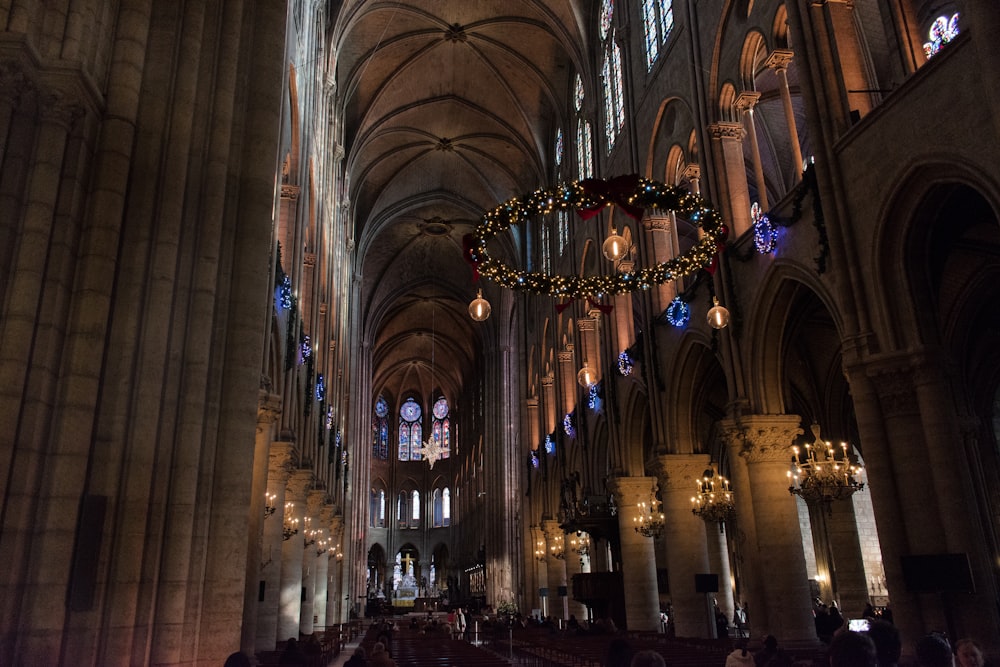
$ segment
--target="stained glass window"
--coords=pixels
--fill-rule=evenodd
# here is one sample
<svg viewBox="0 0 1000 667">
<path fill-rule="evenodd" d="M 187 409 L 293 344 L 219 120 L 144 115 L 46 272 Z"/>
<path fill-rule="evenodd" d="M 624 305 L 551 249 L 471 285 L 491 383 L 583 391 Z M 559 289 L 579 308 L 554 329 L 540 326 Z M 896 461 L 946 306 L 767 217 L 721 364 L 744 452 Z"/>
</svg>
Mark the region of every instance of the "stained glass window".
<svg viewBox="0 0 1000 667">
<path fill-rule="evenodd" d="M 644 26 L 647 69 L 652 67 L 667 41 L 673 26 L 672 0 L 641 0 Z"/>
<path fill-rule="evenodd" d="M 560 127 L 557 132 L 555 144 L 555 163 L 557 167 L 561 165 L 563 153 L 563 145 L 564 141 L 563 132 Z"/>
<path fill-rule="evenodd" d="M 413 490 L 411 493 L 412 500 L 411 507 L 411 513 L 410 517 L 411 521 L 411 528 L 419 521 L 420 515 L 420 496 L 419 491 Z"/>
<path fill-rule="evenodd" d="M 574 103 L 575 109 L 578 113 L 582 111 L 585 93 L 582 78 L 582 76 L 578 73 L 576 77 Z"/>
<path fill-rule="evenodd" d="M 606 39 L 611 28 L 614 10 L 613 0 L 603 0 L 601 5 L 600 26 L 600 36 L 602 40 Z"/>
<path fill-rule="evenodd" d="M 580 179 L 592 178 L 594 171 L 593 166 L 592 143 L 592 131 L 589 121 L 581 119 L 578 124 L 577 148 L 578 152 L 579 175 Z"/>
<path fill-rule="evenodd" d="M 433 496 L 434 512 L 434 527 L 446 527 L 450 525 L 450 491 L 448 487 L 444 487 L 443 489 L 439 488 L 434 490 Z"/>
<path fill-rule="evenodd" d="M 561 210 L 557 212 L 558 238 L 558 250 L 560 258 L 564 254 L 568 241 L 569 236 L 568 232 L 569 222 L 569 213 L 565 210 Z"/>
<path fill-rule="evenodd" d="M 388 414 L 389 410 L 388 405 L 384 398 L 380 396 L 377 400 L 374 407 L 373 426 L 373 440 L 372 455 L 374 459 L 385 460 L 388 458 Z"/>
<path fill-rule="evenodd" d="M 959 33 L 959 13 L 955 13 L 949 18 L 945 16 L 938 17 L 932 24 L 928 32 L 928 39 L 930 40 L 923 45 L 925 55 L 928 59 L 937 54 L 943 45 L 948 43 L 955 39 Z"/>
<path fill-rule="evenodd" d="M 605 120 L 605 128 L 609 153 L 613 147 L 616 139 L 624 125 L 625 112 L 624 107 L 624 94 L 621 55 L 621 50 L 615 41 L 613 31 L 604 46 L 605 54 L 602 69 L 602 81 L 604 94 Z"/>
<path fill-rule="evenodd" d="M 441 458 L 449 458 L 450 454 L 450 408 L 447 400 L 443 397 L 439 397 L 433 406 L 432 411 L 433 416 L 432 427 L 432 438 L 438 445 L 442 449 Z"/>
<path fill-rule="evenodd" d="M 421 447 L 422 435 L 422 425 L 421 421 L 422 411 L 418 403 L 411 397 L 406 400 L 400 408 L 398 456 L 399 461 L 420 460 L 420 454 L 416 451 Z"/>
<path fill-rule="evenodd" d="M 547 274 L 551 274 L 552 270 L 551 261 L 550 234 L 550 227 L 547 221 L 541 223 L 540 235 L 541 267 L 543 273 Z"/>
</svg>

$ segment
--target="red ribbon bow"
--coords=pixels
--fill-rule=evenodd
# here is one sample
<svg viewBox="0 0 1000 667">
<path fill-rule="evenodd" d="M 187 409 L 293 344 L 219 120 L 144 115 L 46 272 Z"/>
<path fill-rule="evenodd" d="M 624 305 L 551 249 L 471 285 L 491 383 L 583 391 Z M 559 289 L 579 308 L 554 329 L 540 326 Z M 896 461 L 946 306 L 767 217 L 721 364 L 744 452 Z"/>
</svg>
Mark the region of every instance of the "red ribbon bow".
<svg viewBox="0 0 1000 667">
<path fill-rule="evenodd" d="M 474 234 L 467 234 L 463 236 L 463 259 L 471 266 L 473 273 L 473 283 L 477 282 L 479 279 L 478 262 L 473 256 L 473 248 Z"/>
<path fill-rule="evenodd" d="M 606 205 L 611 204 L 617 205 L 628 215 L 634 219 L 640 219 L 644 209 L 628 203 L 628 197 L 637 193 L 640 180 L 638 174 L 630 174 L 616 177 L 606 181 L 601 179 L 585 179 L 579 182 L 586 195 L 603 201 L 592 207 L 578 209 L 578 213 L 584 221 L 597 215 Z"/>
</svg>

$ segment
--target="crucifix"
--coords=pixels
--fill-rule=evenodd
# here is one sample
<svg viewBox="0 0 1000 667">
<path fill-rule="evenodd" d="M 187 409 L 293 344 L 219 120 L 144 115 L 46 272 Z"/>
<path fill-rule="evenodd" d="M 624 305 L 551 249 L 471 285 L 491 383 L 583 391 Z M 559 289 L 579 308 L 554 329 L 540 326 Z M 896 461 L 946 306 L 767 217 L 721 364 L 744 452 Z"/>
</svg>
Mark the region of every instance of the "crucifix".
<svg viewBox="0 0 1000 667">
<path fill-rule="evenodd" d="M 413 564 L 417 560 L 408 554 L 404 554 L 401 558 L 403 565 L 403 570 L 404 574 L 413 574 Z"/>
</svg>

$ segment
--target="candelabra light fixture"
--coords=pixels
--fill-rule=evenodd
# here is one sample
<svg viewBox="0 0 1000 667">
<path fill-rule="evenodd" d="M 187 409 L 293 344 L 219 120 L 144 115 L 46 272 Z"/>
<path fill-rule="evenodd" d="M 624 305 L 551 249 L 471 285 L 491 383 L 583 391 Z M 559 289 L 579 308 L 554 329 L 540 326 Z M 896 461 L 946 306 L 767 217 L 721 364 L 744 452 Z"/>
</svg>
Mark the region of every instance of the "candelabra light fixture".
<svg viewBox="0 0 1000 667">
<path fill-rule="evenodd" d="M 648 503 L 643 501 L 637 505 L 637 512 L 633 519 L 634 525 L 634 529 L 637 533 L 649 538 L 659 538 L 665 526 L 664 514 L 662 513 L 660 501 L 653 496 Z"/>
<path fill-rule="evenodd" d="M 575 534 L 570 536 L 570 549 L 582 559 L 583 558 L 589 556 L 590 540 L 590 536 L 586 533 L 578 530 Z"/>
<path fill-rule="evenodd" d="M 864 470 L 852 454 L 850 444 L 841 442 L 839 447 L 834 447 L 831 442 L 822 440 L 820 436 L 820 426 L 814 422 L 811 427 L 814 438 L 814 442 L 801 448 L 794 446 L 790 469 L 788 473 L 790 494 L 801 496 L 808 505 L 823 505 L 831 512 L 831 503 L 837 500 L 846 499 L 865 486 L 860 478 Z"/>
<path fill-rule="evenodd" d="M 697 492 L 691 499 L 692 503 L 692 512 L 707 523 L 714 522 L 719 524 L 720 532 L 724 530 L 725 522 L 735 516 L 735 503 L 729 480 L 719 474 L 714 464 L 711 468 L 705 470 L 701 478 L 696 478 Z"/>
<path fill-rule="evenodd" d="M 343 553 L 341 549 L 341 545 L 339 543 L 333 547 L 334 556 L 337 562 L 341 562 L 344 557 Z"/>
<path fill-rule="evenodd" d="M 329 550 L 328 543 L 327 539 L 323 538 L 316 542 L 316 555 L 321 556 Z"/>
<path fill-rule="evenodd" d="M 536 548 L 534 552 L 535 559 L 541 562 L 545 562 L 547 555 L 544 540 L 538 540 L 536 544 Z"/>
<path fill-rule="evenodd" d="M 277 494 L 275 493 L 265 493 L 265 498 L 264 517 L 265 519 L 273 515 L 276 511 L 275 500 L 276 502 Z"/>
<path fill-rule="evenodd" d="M 565 559 L 564 540 L 560 534 L 553 537 L 553 543 L 550 547 L 550 552 L 553 557 L 561 560 Z"/>
<path fill-rule="evenodd" d="M 302 520 L 303 528 L 303 536 L 305 539 L 305 546 L 310 547 L 316 543 L 316 538 L 320 532 L 312 527 L 312 517 L 308 516 Z"/>
<path fill-rule="evenodd" d="M 284 510 L 283 531 L 283 540 L 287 541 L 288 540 L 299 532 L 299 519 L 293 516 L 294 506 L 292 502 L 286 502 Z"/>
</svg>

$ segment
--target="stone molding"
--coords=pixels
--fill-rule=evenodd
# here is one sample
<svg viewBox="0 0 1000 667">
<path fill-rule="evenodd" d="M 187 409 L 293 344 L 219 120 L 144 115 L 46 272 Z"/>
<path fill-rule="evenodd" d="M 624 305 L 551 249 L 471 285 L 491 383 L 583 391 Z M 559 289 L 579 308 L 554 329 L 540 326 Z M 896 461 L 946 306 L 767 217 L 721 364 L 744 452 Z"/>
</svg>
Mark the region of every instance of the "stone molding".
<svg viewBox="0 0 1000 667">
<path fill-rule="evenodd" d="M 791 454 L 790 449 L 795 437 L 804 433 L 800 425 L 802 419 L 796 415 L 751 415 L 738 420 L 724 420 L 719 424 L 722 437 L 734 453 L 745 459 L 748 464 L 772 462 L 789 462 Z"/>
<path fill-rule="evenodd" d="M 558 352 L 557 358 L 560 364 L 569 363 L 573 363 L 573 344 L 566 345 L 566 350 Z"/>
<path fill-rule="evenodd" d="M 617 477 L 609 479 L 609 486 L 619 507 L 623 508 L 634 507 L 642 502 L 649 502 L 653 497 L 656 491 L 656 477 Z"/>
<path fill-rule="evenodd" d="M 734 104 L 735 108 L 740 111 L 752 111 L 758 102 L 761 95 L 759 91 L 743 90 L 737 97 Z"/>
<path fill-rule="evenodd" d="M 312 469 L 296 468 L 290 475 L 286 485 L 286 499 L 294 502 L 301 503 L 306 501 L 307 495 L 313 484 L 315 478 Z"/>
<path fill-rule="evenodd" d="M 746 133 L 744 127 L 739 123 L 722 121 L 708 125 L 709 134 L 712 139 L 731 140 L 742 141 Z"/>
<path fill-rule="evenodd" d="M 297 452 L 294 443 L 285 441 L 273 441 L 270 446 L 269 453 L 269 477 L 283 484 L 287 483 L 288 479 L 294 467 L 293 461 L 297 458 Z"/>
<path fill-rule="evenodd" d="M 671 218 L 669 214 L 648 214 L 643 220 L 644 227 L 648 231 L 652 231 L 669 232 L 671 229 Z"/>
<path fill-rule="evenodd" d="M 294 201 L 298 199 L 301 189 L 300 187 L 295 185 L 283 184 L 281 187 L 281 199 L 291 200 Z"/>
<path fill-rule="evenodd" d="M 764 66 L 777 72 L 786 70 L 792 61 L 794 56 L 794 51 L 783 49 L 774 49 L 769 55 L 765 61 Z"/>
<path fill-rule="evenodd" d="M 706 470 L 710 468 L 711 460 L 709 454 L 670 454 L 657 457 L 656 462 L 656 474 L 661 490 L 670 491 L 686 489 L 693 492 L 695 488 L 691 483 L 701 478 Z"/>
<path fill-rule="evenodd" d="M 274 394 L 264 389 L 260 389 L 258 395 L 257 423 L 259 432 L 265 428 L 277 422 L 282 412 L 282 399 L 280 395 Z"/>
</svg>

